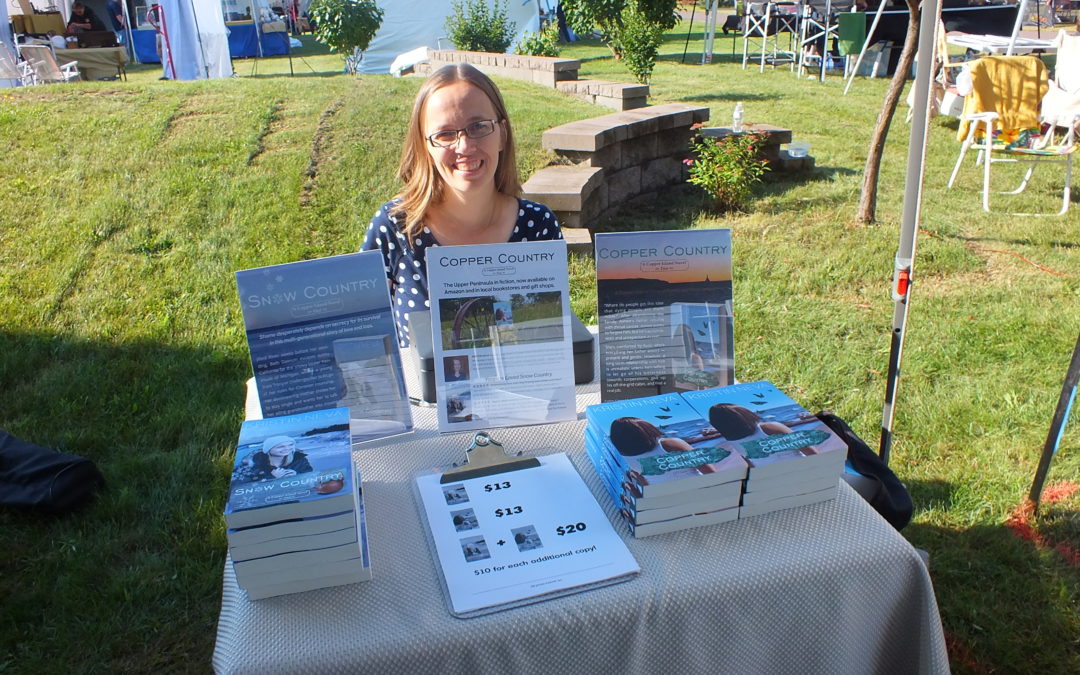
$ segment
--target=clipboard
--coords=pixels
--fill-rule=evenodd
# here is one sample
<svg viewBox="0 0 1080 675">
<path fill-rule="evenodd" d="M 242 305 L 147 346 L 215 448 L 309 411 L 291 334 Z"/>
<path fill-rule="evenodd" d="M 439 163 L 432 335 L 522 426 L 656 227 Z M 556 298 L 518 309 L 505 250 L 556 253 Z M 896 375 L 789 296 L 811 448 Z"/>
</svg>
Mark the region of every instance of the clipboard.
<svg viewBox="0 0 1080 675">
<path fill-rule="evenodd" d="M 413 486 L 432 557 L 451 615 L 460 618 L 471 618 L 633 579 L 641 569 L 565 452 L 539 456 L 509 456 L 501 444 L 484 431 L 474 434 L 464 463 L 444 470 L 422 471 L 415 475 Z"/>
<path fill-rule="evenodd" d="M 479 432 L 474 435 L 472 443 L 467 450 L 466 463 L 462 466 L 445 471 L 440 480 L 442 484 L 482 477 L 524 469 L 539 467 L 541 462 L 535 457 L 521 458 L 514 458 L 505 454 L 502 444 L 494 440 L 487 432 Z"/>
</svg>

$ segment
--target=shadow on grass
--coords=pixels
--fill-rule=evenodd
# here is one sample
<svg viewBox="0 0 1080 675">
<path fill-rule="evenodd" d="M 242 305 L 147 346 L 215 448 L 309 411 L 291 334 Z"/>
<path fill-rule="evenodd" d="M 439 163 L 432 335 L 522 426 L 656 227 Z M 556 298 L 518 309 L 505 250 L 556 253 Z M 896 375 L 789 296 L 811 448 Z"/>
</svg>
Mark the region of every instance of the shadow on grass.
<svg viewBox="0 0 1080 675">
<path fill-rule="evenodd" d="M 732 93 L 698 94 L 676 98 L 672 100 L 684 102 L 698 102 L 702 103 L 717 102 L 734 102 L 739 101 L 748 102 L 772 100 L 776 100 L 781 98 L 777 96 L 739 92 Z M 719 126 L 723 123 L 717 123 Z"/>
<path fill-rule="evenodd" d="M 196 345 L 172 346 L 149 340 L 83 340 L 56 332 L 0 332 L 0 427 L 25 440 L 90 458 L 104 474 L 107 486 L 85 510 L 61 518 L 0 510 L 0 531 L 4 531 L 4 552 L 0 556 L 0 594 L 5 598 L 0 616 L 0 663 L 18 663 L 23 672 L 87 672 L 87 664 L 95 664 L 99 672 L 150 671 L 163 664 L 181 670 L 203 669 L 211 656 L 225 550 L 221 514 L 227 489 L 228 467 L 243 413 L 244 383 L 251 369 L 245 352 Z"/>
<path fill-rule="evenodd" d="M 671 54 L 659 55 L 656 60 L 658 62 L 682 64 L 683 65 L 696 65 L 704 67 L 714 66 L 720 64 L 742 64 L 742 52 L 714 52 L 710 63 L 702 64 L 703 51 L 688 51 L 684 56 L 681 52 L 678 54 Z M 757 67 L 756 62 L 753 67 Z"/>
<path fill-rule="evenodd" d="M 977 525 L 964 529 L 914 523 L 905 528 L 904 536 L 915 546 L 929 552 L 930 571 L 950 649 L 950 658 L 954 673 L 1018 672 L 1018 663 L 1024 672 L 1071 673 L 1080 671 L 1080 652 L 1075 652 L 1075 605 L 1080 587 L 1080 572 L 1057 551 L 1017 536 L 1005 525 Z M 948 482 L 915 482 L 908 485 L 915 504 L 934 504 L 946 512 L 951 509 L 954 490 Z M 1076 512 L 1071 511 L 1073 546 L 1077 545 Z"/>
</svg>

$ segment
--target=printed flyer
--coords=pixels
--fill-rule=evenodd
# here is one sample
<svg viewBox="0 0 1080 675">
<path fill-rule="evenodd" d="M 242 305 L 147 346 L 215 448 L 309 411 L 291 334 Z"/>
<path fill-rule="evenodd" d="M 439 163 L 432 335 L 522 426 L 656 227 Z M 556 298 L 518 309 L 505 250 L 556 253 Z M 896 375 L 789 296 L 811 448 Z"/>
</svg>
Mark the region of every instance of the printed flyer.
<svg viewBox="0 0 1080 675">
<path fill-rule="evenodd" d="M 350 424 L 354 443 L 412 430 L 411 414 L 398 351 L 387 283 L 381 255 L 371 251 L 238 271 L 236 276 L 256 384 L 264 418 L 338 407 L 350 407 L 352 417 Z"/>
<path fill-rule="evenodd" d="M 595 243 L 599 329 L 599 351 L 602 401 L 609 401 L 725 386 L 734 383 L 734 366 L 730 229 L 651 232 L 597 233 Z"/>
<path fill-rule="evenodd" d="M 430 250 L 427 263 L 432 320 L 439 430 L 449 432 L 572 420 L 576 418 L 566 245 L 563 240 L 464 246 L 443 246 Z"/>
<path fill-rule="evenodd" d="M 459 481 L 441 482 L 442 472 L 426 473 L 415 478 L 421 502 L 453 614 L 464 618 L 629 579 L 641 569 L 564 452 L 539 457 L 540 466 L 503 472 Z"/>
</svg>

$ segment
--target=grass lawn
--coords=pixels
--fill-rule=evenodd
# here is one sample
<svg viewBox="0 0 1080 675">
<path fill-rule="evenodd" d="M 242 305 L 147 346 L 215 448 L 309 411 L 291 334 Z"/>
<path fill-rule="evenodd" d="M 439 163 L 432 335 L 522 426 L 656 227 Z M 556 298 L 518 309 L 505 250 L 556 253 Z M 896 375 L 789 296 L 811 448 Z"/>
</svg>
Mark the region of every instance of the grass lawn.
<svg viewBox="0 0 1080 675">
<path fill-rule="evenodd" d="M 238 269 L 356 251 L 372 211 L 393 194 L 401 134 L 419 79 L 342 75 L 340 58 L 308 46 L 289 62 L 283 58 L 234 62 L 239 77 L 222 81 L 162 82 L 159 67 L 133 66 L 127 82 L 83 83 L 0 91 L 0 142 L 7 151 L 0 208 L 0 427 L 22 438 L 94 459 L 110 486 L 89 509 L 62 519 L 0 511 L 0 673 L 207 671 L 213 647 L 226 545 L 222 509 L 250 366 L 232 272 Z M 917 514 L 903 534 L 927 551 L 955 672 L 1080 672 L 1080 515 L 1080 428 L 1067 427 L 1049 479 L 1058 487 L 1033 521 L 1035 537 L 1019 537 L 1010 525 L 1030 485 L 1080 324 L 1080 207 L 1059 218 L 1021 218 L 980 211 L 980 175 L 970 158 L 955 190 L 944 188 L 958 149 L 955 119 L 931 121 L 917 260 L 891 464 L 912 492 Z M 685 22 L 668 35 L 652 82 L 652 103 L 684 102 L 709 106 L 715 124 L 729 123 L 734 102 L 744 101 L 747 120 L 787 127 L 809 144 L 818 169 L 805 176 L 769 176 L 747 213 L 715 216 L 700 194 L 686 188 L 623 211 L 606 230 L 732 227 L 738 378 L 772 380 L 810 410 L 832 408 L 876 447 L 893 309 L 889 291 L 902 207 L 908 130 L 902 107 L 891 131 L 882 168 L 877 223 L 866 228 L 852 224 L 870 133 L 887 83 L 860 78 L 846 97 L 840 77 L 798 79 L 786 69 L 743 70 L 732 55 L 733 39 L 718 39 L 714 63 L 700 66 L 701 34 L 693 33 L 684 64 Z M 500 79 L 517 132 L 522 176 L 548 163 L 539 135 L 553 125 L 609 112 L 530 84 Z M 563 53 L 583 60 L 582 77 L 632 80 L 598 43 L 578 43 Z M 596 322 L 592 261 L 574 258 L 571 283 L 574 308 L 585 322 Z M 1024 198 L 998 203 L 1053 208 L 1061 172 L 1042 170 Z"/>
</svg>

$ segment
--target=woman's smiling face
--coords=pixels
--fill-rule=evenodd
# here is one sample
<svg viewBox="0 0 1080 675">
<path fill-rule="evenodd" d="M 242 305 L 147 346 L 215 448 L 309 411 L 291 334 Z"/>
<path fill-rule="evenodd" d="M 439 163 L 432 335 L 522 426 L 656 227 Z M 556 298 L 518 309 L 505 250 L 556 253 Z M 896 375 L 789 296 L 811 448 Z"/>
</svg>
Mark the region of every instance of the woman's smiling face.
<svg viewBox="0 0 1080 675">
<path fill-rule="evenodd" d="M 448 189 L 462 195 L 477 189 L 495 189 L 494 177 L 505 140 L 503 124 L 500 119 L 493 134 L 479 138 L 470 138 L 463 132 L 459 133 L 457 142 L 449 147 L 434 147 L 426 140 L 427 148 L 438 173 Z M 456 82 L 434 91 L 425 102 L 422 118 L 423 136 L 428 137 L 439 131 L 460 130 L 478 121 L 499 119 L 495 107 L 483 91 L 466 82 Z"/>
</svg>

